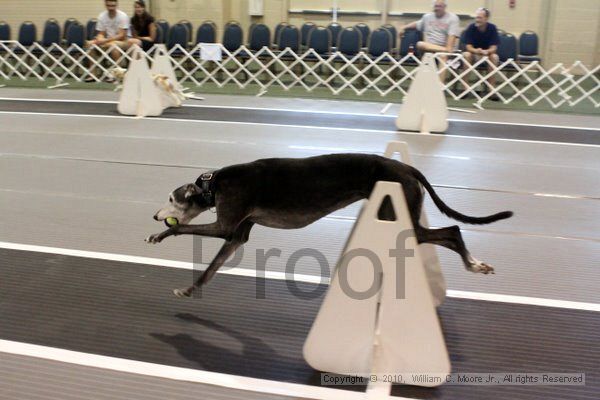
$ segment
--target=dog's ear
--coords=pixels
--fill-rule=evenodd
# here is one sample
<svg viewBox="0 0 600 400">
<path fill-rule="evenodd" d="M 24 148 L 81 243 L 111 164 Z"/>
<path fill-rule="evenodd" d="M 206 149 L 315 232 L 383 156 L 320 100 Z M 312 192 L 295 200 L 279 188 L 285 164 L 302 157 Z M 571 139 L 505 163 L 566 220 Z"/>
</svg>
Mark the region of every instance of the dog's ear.
<svg viewBox="0 0 600 400">
<path fill-rule="evenodd" d="M 201 193 L 201 188 L 197 185 L 195 183 L 191 183 L 186 186 L 186 190 L 184 196 L 186 200 L 192 197 Z"/>
</svg>

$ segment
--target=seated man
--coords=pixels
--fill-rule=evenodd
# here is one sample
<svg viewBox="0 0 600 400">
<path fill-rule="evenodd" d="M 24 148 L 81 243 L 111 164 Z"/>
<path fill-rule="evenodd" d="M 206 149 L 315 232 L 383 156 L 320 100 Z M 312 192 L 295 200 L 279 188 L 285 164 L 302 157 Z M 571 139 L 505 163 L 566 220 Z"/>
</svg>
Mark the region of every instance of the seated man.
<svg viewBox="0 0 600 400">
<path fill-rule="evenodd" d="M 105 0 L 106 10 L 99 15 L 96 29 L 98 33 L 95 39 L 88 42 L 88 46 L 96 45 L 103 49 L 107 49 L 115 45 L 125 50 L 128 46 L 127 37 L 127 32 L 129 28 L 129 19 L 125 13 L 117 9 L 118 0 Z M 113 49 L 110 54 L 114 61 L 118 60 L 121 54 L 118 50 Z M 93 82 L 94 80 L 90 75 L 84 80 L 87 82 Z M 98 51 L 94 49 L 90 54 L 98 56 Z M 92 68 L 90 72 L 93 76 L 96 68 Z M 110 77 L 106 79 L 114 79 Z"/>
<path fill-rule="evenodd" d="M 424 41 L 417 42 L 417 49 L 423 52 L 441 52 L 450 53 L 454 51 L 454 46 L 456 39 L 460 34 L 459 23 L 459 18 L 454 14 L 446 11 L 447 5 L 445 0 L 434 0 L 434 12 L 426 14 L 418 21 L 409 24 L 403 27 L 399 30 L 401 36 L 406 29 L 417 29 L 424 33 Z M 445 79 L 445 70 L 440 77 L 443 82 Z M 444 61 L 448 58 L 444 56 L 439 58 Z"/>
<path fill-rule="evenodd" d="M 499 35 L 496 26 L 488 21 L 490 14 L 489 10 L 485 8 L 478 8 L 476 12 L 475 22 L 469 25 L 466 29 L 465 37 L 466 51 L 462 53 L 466 63 L 465 68 L 467 68 L 475 62 L 479 60 L 483 57 L 488 57 L 490 63 L 486 63 L 488 67 L 488 71 L 492 71 L 493 67 L 498 65 L 499 61 L 499 57 L 497 53 L 499 42 Z M 487 81 L 493 86 L 495 83 L 495 75 L 491 75 Z M 498 100 L 498 96 L 494 95 L 489 99 L 494 100 Z"/>
</svg>

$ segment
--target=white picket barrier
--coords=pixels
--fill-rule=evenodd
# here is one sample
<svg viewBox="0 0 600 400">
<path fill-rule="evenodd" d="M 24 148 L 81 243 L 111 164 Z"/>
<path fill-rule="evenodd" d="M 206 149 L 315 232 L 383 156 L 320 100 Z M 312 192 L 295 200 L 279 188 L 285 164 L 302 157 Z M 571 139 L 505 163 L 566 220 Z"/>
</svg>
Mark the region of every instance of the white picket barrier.
<svg viewBox="0 0 600 400">
<path fill-rule="evenodd" d="M 188 82 L 199 87 L 212 84 L 220 88 L 230 84 L 242 89 L 255 86 L 261 95 L 273 88 L 285 89 L 300 88 L 308 92 L 318 89 L 324 89 L 335 95 L 348 91 L 357 95 L 376 93 L 383 97 L 405 96 L 407 86 L 416 78 L 417 67 L 424 62 L 412 53 L 402 57 L 387 53 L 374 57 L 362 51 L 352 57 L 341 53 L 321 54 L 311 49 L 298 54 L 289 49 L 278 51 L 265 47 L 255 52 L 244 46 L 231 52 L 219 44 L 221 57 L 214 59 L 201 57 L 203 43 L 189 50 L 177 45 L 167 51 L 167 55 L 181 83 Z M 480 107 L 494 95 L 506 104 L 520 100 L 529 107 L 544 101 L 553 108 L 576 105 L 588 100 L 595 108 L 600 107 L 600 65 L 589 67 L 578 61 L 569 66 L 559 64 L 543 67 L 538 61 L 524 65 L 511 58 L 496 66 L 485 57 L 470 65 L 460 54 L 433 54 L 436 60 L 446 56 L 453 62 L 442 62 L 438 73 L 446 72 L 448 78 L 443 86 L 446 98 L 460 99 L 469 94 L 474 99 L 473 104 Z M 103 49 L 95 45 L 85 49 L 74 44 L 67 48 L 56 44 L 44 47 L 37 43 L 27 48 L 15 41 L 0 41 L 0 77 L 7 79 L 55 80 L 60 85 L 67 80 L 82 81 L 88 77 L 98 82 L 109 76 L 113 67 L 124 67 L 132 59 L 130 54 L 115 46 Z M 157 46 L 144 56 L 150 61 L 154 55 L 165 51 Z M 109 54 L 112 50 L 119 54 L 118 60 L 113 60 Z M 492 86 L 487 80 L 494 75 L 497 83 Z M 101 56 L 92 58 L 91 50 L 95 50 Z M 459 64 L 464 66 L 458 70 L 451 66 Z M 479 92 L 480 86 L 488 90 Z"/>
</svg>

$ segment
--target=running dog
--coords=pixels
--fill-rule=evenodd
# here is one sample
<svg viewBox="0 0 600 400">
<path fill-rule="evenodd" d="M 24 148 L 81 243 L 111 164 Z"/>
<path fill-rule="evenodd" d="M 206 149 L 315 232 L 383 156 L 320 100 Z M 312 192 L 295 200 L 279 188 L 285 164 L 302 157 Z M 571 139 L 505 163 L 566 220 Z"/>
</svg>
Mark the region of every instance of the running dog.
<svg viewBox="0 0 600 400">
<path fill-rule="evenodd" d="M 493 267 L 472 257 L 464 244 L 458 225 L 432 230 L 420 225 L 419 220 L 421 213 L 425 189 L 441 212 L 454 219 L 468 224 L 487 224 L 511 217 L 514 213 L 506 211 L 483 217 L 467 216 L 452 209 L 441 200 L 423 174 L 412 166 L 382 156 L 359 154 L 332 154 L 299 159 L 285 158 L 263 159 L 248 163 L 229 166 L 200 176 L 195 183 L 189 183 L 178 188 L 171 193 L 167 204 L 154 215 L 155 220 L 165 222 L 169 228 L 163 232 L 149 236 L 145 242 L 156 244 L 172 235 L 191 234 L 220 238 L 226 241 L 209 266 L 192 286 L 186 289 L 175 289 L 174 294 L 180 297 L 190 297 L 196 289 L 208 282 L 227 259 L 243 244 L 248 241 L 251 229 L 256 224 L 274 228 L 287 229 L 302 228 L 333 212 L 359 200 L 368 198 L 377 181 L 401 182 L 418 243 L 429 243 L 447 247 L 460 255 L 467 270 L 485 274 L 493 273 Z M 216 207 L 217 219 L 214 223 L 199 225 L 189 225 L 190 220 L 212 207 Z M 390 205 L 382 208 L 379 219 L 393 220 L 393 210 Z M 177 219 L 177 224 L 171 226 L 168 222 Z"/>
</svg>

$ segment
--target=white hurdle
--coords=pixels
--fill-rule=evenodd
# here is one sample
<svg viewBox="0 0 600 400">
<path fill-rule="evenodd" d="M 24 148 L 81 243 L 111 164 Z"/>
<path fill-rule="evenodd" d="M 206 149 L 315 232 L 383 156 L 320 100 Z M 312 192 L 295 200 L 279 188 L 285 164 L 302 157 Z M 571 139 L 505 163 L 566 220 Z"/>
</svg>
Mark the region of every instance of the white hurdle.
<svg viewBox="0 0 600 400">
<path fill-rule="evenodd" d="M 446 98 L 444 92 L 444 87 L 439 79 L 434 56 L 430 52 L 424 55 L 422 63 L 417 69 L 414 80 L 411 85 L 405 97 L 398 117 L 396 121 L 396 125 L 399 130 L 405 130 L 418 131 L 422 133 L 439 132 L 445 132 L 448 127 L 448 111 Z"/>
<path fill-rule="evenodd" d="M 160 116 L 164 109 L 161 99 L 161 91 L 155 84 L 150 72 L 146 59 L 142 54 L 142 50 L 137 46 L 133 50 L 132 59 L 130 62 L 129 67 L 124 77 L 123 87 L 117 108 L 119 113 L 126 115 L 141 117 L 152 116 Z"/>
<path fill-rule="evenodd" d="M 118 111 L 122 114 L 140 117 L 151 116 L 160 116 L 165 109 L 172 107 L 180 107 L 185 99 L 190 98 L 198 100 L 204 100 L 191 94 L 186 94 L 181 84 L 177 81 L 171 60 L 164 45 L 157 45 L 151 69 L 148 68 L 146 57 L 138 46 L 134 46 L 132 50 L 132 57 L 129 68 L 125 74 L 122 91 L 118 107 Z"/>
<path fill-rule="evenodd" d="M 329 288 L 304 345 L 304 357 L 308 364 L 317 370 L 339 374 L 370 377 L 366 398 L 379 399 L 389 396 L 392 382 L 429 387 L 441 384 L 452 370 L 436 309 L 441 300 L 431 291 L 434 286 L 438 296 L 445 293 L 445 286 L 435 252 L 418 245 L 401 184 L 394 182 L 378 182 L 363 207 L 333 275 Z M 380 220 L 377 213 L 387 199 L 391 202 L 396 217 L 394 221 Z M 406 143 L 391 143 L 386 152 L 400 152 L 408 162 Z M 419 379 L 425 373 L 430 379 Z M 423 214 L 422 221 L 427 222 Z"/>
</svg>

